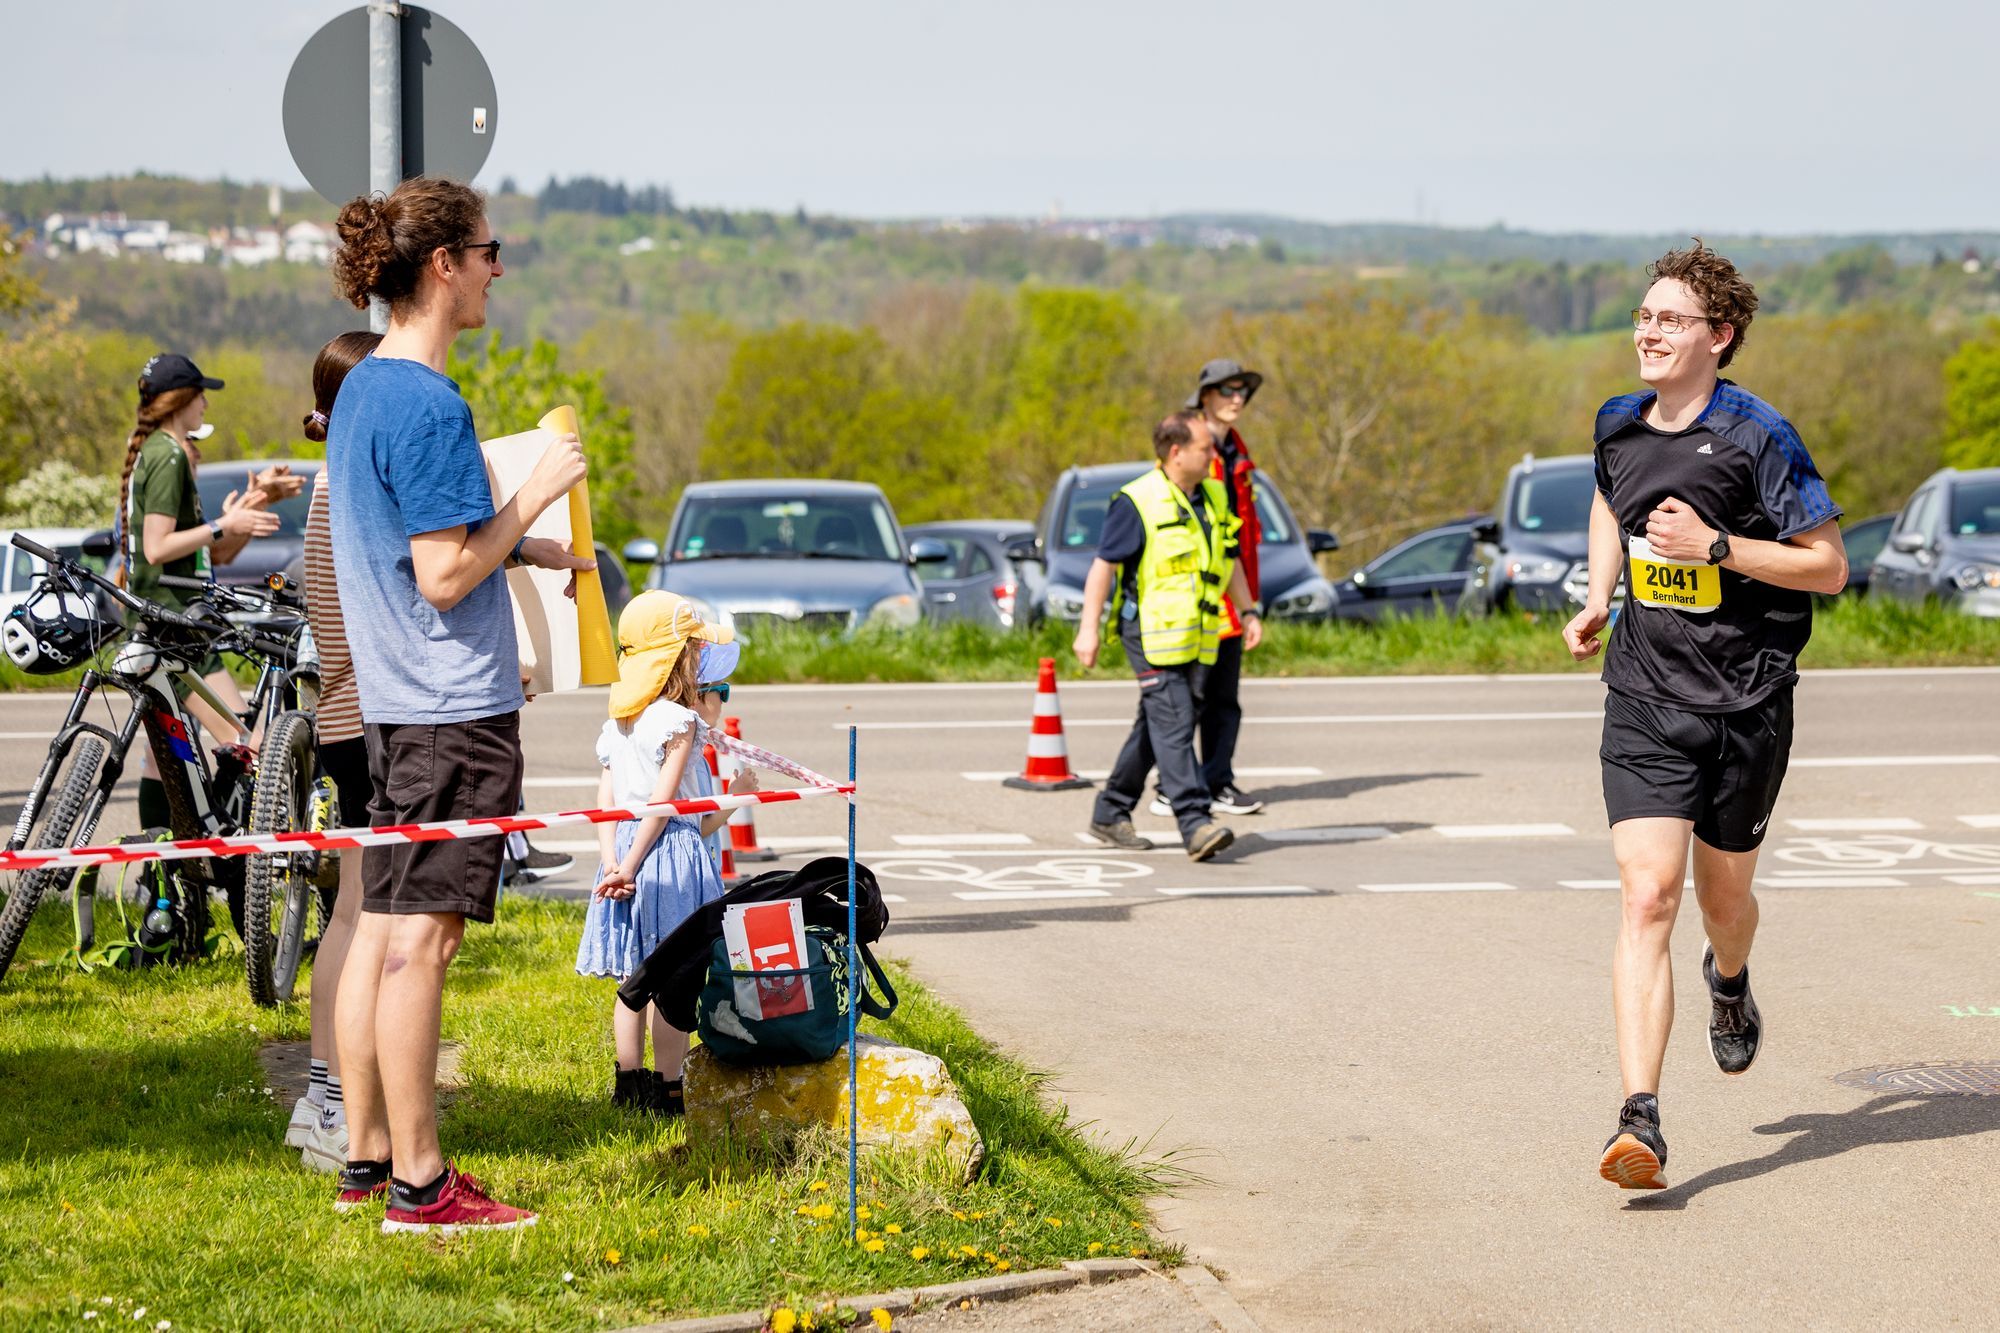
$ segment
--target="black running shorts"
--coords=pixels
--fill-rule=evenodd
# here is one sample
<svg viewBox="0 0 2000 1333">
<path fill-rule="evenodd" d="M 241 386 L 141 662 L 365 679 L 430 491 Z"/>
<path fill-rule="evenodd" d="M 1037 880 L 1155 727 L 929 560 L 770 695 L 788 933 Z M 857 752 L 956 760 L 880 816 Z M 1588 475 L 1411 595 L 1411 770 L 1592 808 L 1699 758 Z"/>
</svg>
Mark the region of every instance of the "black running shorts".
<svg viewBox="0 0 2000 1333">
<path fill-rule="evenodd" d="M 1761 844 L 1787 769 L 1793 726 L 1792 688 L 1786 686 L 1747 709 L 1729 713 L 1691 713 L 1610 691 L 1607 695 L 1601 750 L 1603 788 L 1609 823 L 1650 816 L 1693 820 L 1695 836 L 1711 847 L 1728 852 L 1753 851 Z"/>
<path fill-rule="evenodd" d="M 460 819 L 509 817 L 517 812 L 524 769 L 517 711 L 472 721 L 447 724 L 368 724 L 365 729 L 372 794 L 369 822 L 376 827 Z M 502 835 L 368 847 L 364 854 L 363 911 L 393 914 L 448 913 L 487 923 L 493 921 L 506 839 Z"/>
<path fill-rule="evenodd" d="M 355 737 L 347 740 L 321 743 L 318 748 L 321 767 L 336 785 L 339 828 L 366 826 L 370 823 L 369 808 L 372 794 L 367 747 L 364 737 Z"/>
</svg>

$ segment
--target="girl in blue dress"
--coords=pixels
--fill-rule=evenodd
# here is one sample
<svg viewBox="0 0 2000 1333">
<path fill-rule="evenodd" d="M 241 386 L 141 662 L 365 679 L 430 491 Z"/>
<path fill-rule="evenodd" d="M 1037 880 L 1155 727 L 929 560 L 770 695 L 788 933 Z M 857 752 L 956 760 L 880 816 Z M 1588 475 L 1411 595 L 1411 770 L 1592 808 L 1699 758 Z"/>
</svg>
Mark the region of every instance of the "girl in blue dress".
<svg viewBox="0 0 2000 1333">
<path fill-rule="evenodd" d="M 714 783 L 701 750 L 698 710 L 709 687 L 725 684 L 741 653 L 730 629 L 703 624 L 688 600 L 657 589 L 638 595 L 619 618 L 620 680 L 610 689 L 610 717 L 598 736 L 599 808 L 621 808 L 714 795 Z M 625 979 L 688 915 L 722 895 L 717 838 L 728 812 L 599 824 L 600 871 L 586 915 L 576 966 L 580 975 Z M 613 1101 L 620 1106 L 672 1115 L 682 1111 L 681 1070 L 688 1038 L 662 1021 L 653 1008 L 636 1014 L 614 998 L 612 1022 L 616 1056 Z M 756 776 L 746 768 L 730 786 L 732 794 L 757 790 Z M 649 1075 L 643 1060 L 647 1027 L 652 1032 L 654 1069 Z"/>
</svg>

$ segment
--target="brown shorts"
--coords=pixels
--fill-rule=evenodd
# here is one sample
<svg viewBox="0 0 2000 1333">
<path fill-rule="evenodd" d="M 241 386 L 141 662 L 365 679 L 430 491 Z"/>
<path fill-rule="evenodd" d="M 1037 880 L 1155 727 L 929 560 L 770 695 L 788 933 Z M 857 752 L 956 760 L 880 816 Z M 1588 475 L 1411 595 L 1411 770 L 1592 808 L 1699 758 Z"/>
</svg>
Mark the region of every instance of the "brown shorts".
<svg viewBox="0 0 2000 1333">
<path fill-rule="evenodd" d="M 433 725 L 420 724 L 366 725 L 365 734 L 371 787 L 370 822 L 375 827 L 459 819 L 505 817 L 517 813 L 524 769 L 517 711 L 467 722 Z M 505 837 L 491 836 L 371 847 L 364 852 L 363 911 L 392 914 L 449 913 L 486 923 L 493 921 L 501 874 Z"/>
</svg>

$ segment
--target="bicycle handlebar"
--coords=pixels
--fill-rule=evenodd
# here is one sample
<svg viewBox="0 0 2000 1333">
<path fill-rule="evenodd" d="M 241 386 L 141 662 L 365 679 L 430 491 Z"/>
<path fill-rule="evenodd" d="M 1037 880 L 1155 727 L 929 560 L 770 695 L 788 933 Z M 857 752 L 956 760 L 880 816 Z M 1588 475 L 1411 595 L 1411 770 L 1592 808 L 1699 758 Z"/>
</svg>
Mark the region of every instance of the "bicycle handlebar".
<svg viewBox="0 0 2000 1333">
<path fill-rule="evenodd" d="M 73 577 L 79 576 L 99 587 L 121 605 L 148 620 L 181 629 L 211 635 L 217 632 L 217 627 L 182 615 L 147 599 L 135 595 L 77 562 L 63 556 L 16 531 L 10 539 L 13 545 L 42 559 L 51 569 L 60 568 Z"/>
</svg>

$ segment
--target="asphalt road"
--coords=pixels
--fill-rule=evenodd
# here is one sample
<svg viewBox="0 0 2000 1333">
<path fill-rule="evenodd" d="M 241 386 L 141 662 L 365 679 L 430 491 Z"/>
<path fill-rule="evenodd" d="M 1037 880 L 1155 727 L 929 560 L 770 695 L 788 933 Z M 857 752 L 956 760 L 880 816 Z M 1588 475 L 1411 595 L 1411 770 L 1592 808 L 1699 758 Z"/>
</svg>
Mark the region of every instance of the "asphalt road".
<svg viewBox="0 0 2000 1333">
<path fill-rule="evenodd" d="M 1764 923 L 1752 971 L 1768 1030 L 1763 1058 L 1745 1079 L 1723 1079 L 1705 1051 L 1697 915 L 1685 911 L 1675 951 L 1683 1001 L 1662 1093 L 1671 1190 L 1623 1195 L 1594 1174 L 1619 1103 L 1608 999 L 1608 955 L 1618 909 L 1595 764 L 1602 687 L 1581 677 L 1247 682 L 1242 784 L 1271 801 L 1216 863 L 1192 866 L 1172 843 L 1170 820 L 1138 817 L 1165 845 L 1136 855 L 1084 843 L 1091 793 L 1021 793 L 999 785 L 1024 755 L 1031 686 L 744 687 L 733 702 L 748 737 L 829 775 L 845 772 L 848 724 L 858 727 L 860 850 L 895 900 L 887 945 L 995 1040 L 1054 1077 L 1059 1094 L 1110 1141 L 1136 1141 L 1204 1178 L 1161 1204 L 1163 1222 L 1264 1325 L 1581 1327 L 1613 1321 L 1871 1328 L 1920 1308 L 1927 1323 L 1989 1322 L 1992 1254 L 1999 1252 L 2000 1097 L 1912 1096 L 1833 1081 L 1879 1065 L 2000 1059 L 2000 670 L 1816 673 L 1800 685 L 1793 767 L 1759 874 Z M 531 811 L 588 805 L 601 692 L 537 699 L 525 719 Z M 1072 761 L 1087 772 L 1110 764 L 1136 697 L 1122 684 L 1067 687 L 1062 694 Z M 0 813 L 29 782 L 60 702 L 0 695 Z M 845 806 L 822 801 L 764 811 L 757 829 L 790 862 L 844 842 Z M 547 884 L 556 893 L 587 892 L 588 839 L 581 832 L 541 840 L 578 851 L 579 867 Z"/>
</svg>

